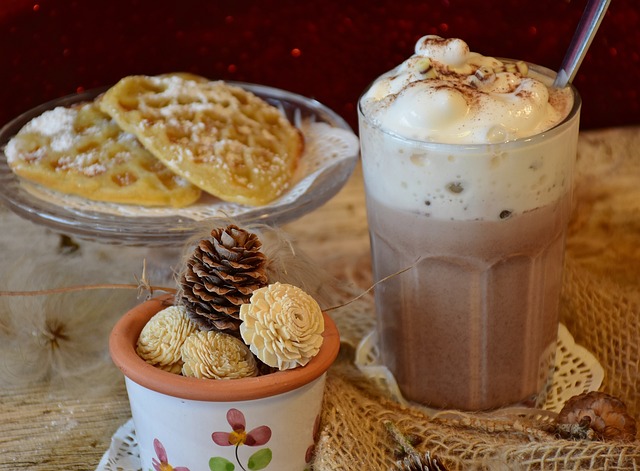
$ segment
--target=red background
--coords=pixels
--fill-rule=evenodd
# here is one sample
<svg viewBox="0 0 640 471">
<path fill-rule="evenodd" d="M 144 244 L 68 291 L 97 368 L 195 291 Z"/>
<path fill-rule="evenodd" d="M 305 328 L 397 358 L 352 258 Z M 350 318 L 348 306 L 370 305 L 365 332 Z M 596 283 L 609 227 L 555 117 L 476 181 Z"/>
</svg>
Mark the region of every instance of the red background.
<svg viewBox="0 0 640 471">
<path fill-rule="evenodd" d="M 355 102 L 371 80 L 409 56 L 417 39 L 425 34 L 464 38 L 473 50 L 488 55 L 519 58 L 557 69 L 562 60 L 587 0 L 436 0 L 407 1 L 399 0 L 325 0 L 321 1 L 265 0 L 260 1 L 138 0 L 1 0 L 0 9 L 0 125 L 24 111 L 50 99 L 102 85 L 109 85 L 128 74 L 153 74 L 183 70 L 217 78 L 254 82 L 274 86 L 315 98 L 337 111 L 356 127 Z M 583 97 L 582 129 L 640 123 L 640 2 L 636 0 L 614 0 L 574 82 Z"/>
</svg>

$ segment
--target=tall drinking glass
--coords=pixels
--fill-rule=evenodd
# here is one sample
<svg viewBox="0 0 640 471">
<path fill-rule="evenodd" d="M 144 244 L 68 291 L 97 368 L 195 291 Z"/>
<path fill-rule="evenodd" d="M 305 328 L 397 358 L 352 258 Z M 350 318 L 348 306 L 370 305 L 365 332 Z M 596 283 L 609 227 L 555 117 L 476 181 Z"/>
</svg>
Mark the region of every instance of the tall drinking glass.
<svg viewBox="0 0 640 471">
<path fill-rule="evenodd" d="M 362 158 L 374 276 L 375 280 L 391 277 L 375 286 L 378 342 L 383 363 L 391 370 L 405 398 L 434 407 L 482 410 L 536 400 L 554 368 L 566 227 L 570 216 L 573 173 L 577 144 L 581 99 L 574 89 L 570 90 L 573 103 L 566 118 L 545 132 L 505 142 L 477 144 L 445 144 L 401 137 L 370 117 L 361 99 L 358 108 Z M 530 64 L 529 68 L 553 80 L 553 72 Z"/>
</svg>

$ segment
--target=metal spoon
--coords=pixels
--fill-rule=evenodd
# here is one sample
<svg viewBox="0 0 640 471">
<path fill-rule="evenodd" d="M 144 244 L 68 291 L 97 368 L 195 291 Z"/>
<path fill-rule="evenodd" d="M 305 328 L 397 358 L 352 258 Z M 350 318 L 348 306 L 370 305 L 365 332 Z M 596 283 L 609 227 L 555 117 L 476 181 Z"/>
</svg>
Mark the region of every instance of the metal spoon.
<svg viewBox="0 0 640 471">
<path fill-rule="evenodd" d="M 554 83 L 554 87 L 563 88 L 573 80 L 582 61 L 598 29 L 611 0 L 589 0 L 571 42 L 568 50 L 563 60 Z"/>
</svg>

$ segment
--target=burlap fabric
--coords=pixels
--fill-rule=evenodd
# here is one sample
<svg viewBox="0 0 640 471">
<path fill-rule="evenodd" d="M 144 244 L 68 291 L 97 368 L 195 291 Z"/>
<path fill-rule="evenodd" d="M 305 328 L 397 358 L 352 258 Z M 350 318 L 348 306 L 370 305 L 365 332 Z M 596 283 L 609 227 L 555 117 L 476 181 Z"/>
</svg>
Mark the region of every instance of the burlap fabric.
<svg viewBox="0 0 640 471">
<path fill-rule="evenodd" d="M 393 468 L 396 461 L 393 452 L 395 446 L 382 423 L 391 420 L 403 432 L 417 435 L 423 439 L 417 450 L 435 454 L 452 469 L 578 470 L 585 469 L 640 470 L 640 441 L 625 443 L 562 440 L 550 431 L 554 414 L 509 415 L 503 412 L 485 415 L 441 412 L 433 418 L 418 407 L 404 407 L 390 399 L 359 373 L 353 365 L 353 352 L 346 346 L 345 350 L 330 373 L 325 398 L 323 427 L 317 449 L 316 470 L 350 469 L 375 470 Z M 561 304 L 561 319 L 578 342 L 592 352 L 606 370 L 601 390 L 616 396 L 625 402 L 631 415 L 640 419 L 640 296 L 637 289 L 640 273 L 640 158 L 622 159 L 623 152 L 618 152 L 615 139 L 599 142 L 599 135 L 586 136 L 589 146 L 581 145 L 576 178 L 576 205 L 569 235 L 564 286 Z M 335 313 L 343 339 L 352 344 L 374 324 L 365 308 Z M 361 273 L 369 273 L 364 259 L 361 269 L 348 273 L 364 286 L 370 281 Z M 640 136 L 637 132 L 627 145 L 640 149 Z M 372 303 L 369 298 L 359 303 Z"/>
</svg>

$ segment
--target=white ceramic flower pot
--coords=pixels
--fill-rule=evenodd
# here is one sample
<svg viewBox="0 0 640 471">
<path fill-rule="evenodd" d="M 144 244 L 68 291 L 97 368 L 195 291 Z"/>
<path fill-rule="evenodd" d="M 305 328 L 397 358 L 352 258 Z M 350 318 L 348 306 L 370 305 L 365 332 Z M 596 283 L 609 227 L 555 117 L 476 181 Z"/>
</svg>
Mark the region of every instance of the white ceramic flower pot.
<svg viewBox="0 0 640 471">
<path fill-rule="evenodd" d="M 301 471 L 307 468 L 313 452 L 315 436 L 318 430 L 326 372 L 335 359 L 339 349 L 339 336 L 334 323 L 326 314 L 324 340 L 319 354 L 304 367 L 251 378 L 220 380 L 189 378 L 163 371 L 148 364 L 135 353 L 135 345 L 140 332 L 148 320 L 170 302 L 171 298 L 166 296 L 147 301 L 125 314 L 114 327 L 110 339 L 110 350 L 113 361 L 124 373 L 142 464 L 143 471 L 171 469 L 175 471 L 232 471 L 253 470 Z"/>
</svg>

